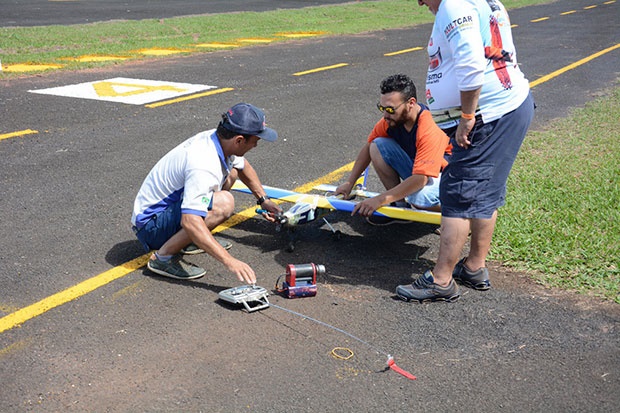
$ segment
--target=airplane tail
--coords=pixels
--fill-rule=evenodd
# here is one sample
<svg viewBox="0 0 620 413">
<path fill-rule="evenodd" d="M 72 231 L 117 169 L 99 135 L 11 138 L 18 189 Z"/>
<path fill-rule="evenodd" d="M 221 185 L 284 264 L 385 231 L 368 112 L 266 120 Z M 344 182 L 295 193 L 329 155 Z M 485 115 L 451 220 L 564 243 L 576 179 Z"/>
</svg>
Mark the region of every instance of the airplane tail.
<svg viewBox="0 0 620 413">
<path fill-rule="evenodd" d="M 364 172 L 356 181 L 354 187 L 356 189 L 364 191 L 367 190 L 367 183 L 369 172 L 369 167 L 366 167 L 365 171 Z"/>
</svg>

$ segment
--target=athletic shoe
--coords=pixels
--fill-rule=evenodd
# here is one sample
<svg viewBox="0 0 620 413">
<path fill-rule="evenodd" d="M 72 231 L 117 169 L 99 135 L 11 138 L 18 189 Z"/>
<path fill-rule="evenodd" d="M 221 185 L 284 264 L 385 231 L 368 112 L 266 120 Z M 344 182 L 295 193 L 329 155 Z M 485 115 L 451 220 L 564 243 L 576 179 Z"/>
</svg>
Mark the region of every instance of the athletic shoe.
<svg viewBox="0 0 620 413">
<path fill-rule="evenodd" d="M 393 224 L 409 224 L 413 222 L 413 221 L 397 219 L 385 216 L 371 215 L 372 216 L 366 217 L 366 221 L 370 224 L 376 226 L 385 226 Z"/>
<path fill-rule="evenodd" d="M 183 261 L 180 255 L 176 255 L 168 261 L 163 261 L 156 258 L 148 260 L 147 268 L 153 272 L 160 275 L 171 278 L 187 280 L 200 278 L 206 274 L 206 270 L 193 264 Z"/>
<path fill-rule="evenodd" d="M 396 294 L 402 299 L 406 301 L 414 300 L 421 303 L 426 302 L 442 301 L 451 302 L 455 301 L 460 297 L 459 290 L 453 279 L 447 287 L 443 287 L 435 283 L 431 270 L 427 270 L 424 274 L 409 285 L 399 285 L 396 289 Z"/>
<path fill-rule="evenodd" d="M 488 270 L 485 266 L 475 271 L 469 270 L 465 265 L 466 257 L 458 262 L 453 272 L 453 277 L 455 281 L 465 286 L 478 290 L 487 290 L 491 287 Z"/>
<path fill-rule="evenodd" d="M 192 243 L 187 246 L 181 250 L 181 253 L 185 255 L 194 255 L 203 253 L 206 252 L 193 243 Z M 232 243 L 231 242 L 224 239 L 218 238 L 220 237 L 215 237 L 216 241 L 226 250 L 228 250 L 232 247 Z"/>
</svg>

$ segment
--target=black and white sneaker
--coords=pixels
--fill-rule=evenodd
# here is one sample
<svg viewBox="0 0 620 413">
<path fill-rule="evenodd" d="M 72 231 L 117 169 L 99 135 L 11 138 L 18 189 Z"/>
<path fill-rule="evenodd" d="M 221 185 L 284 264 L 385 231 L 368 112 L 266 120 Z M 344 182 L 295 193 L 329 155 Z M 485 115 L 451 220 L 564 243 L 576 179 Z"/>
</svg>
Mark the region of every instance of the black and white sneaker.
<svg viewBox="0 0 620 413">
<path fill-rule="evenodd" d="M 427 270 L 424 274 L 409 285 L 399 285 L 396 289 L 396 293 L 398 297 L 406 301 L 431 302 L 438 301 L 455 302 L 460 296 L 458 287 L 452 279 L 447 287 L 443 287 L 435 283 L 431 270 Z"/>
<path fill-rule="evenodd" d="M 485 266 L 475 271 L 472 271 L 465 266 L 466 258 L 462 258 L 457 264 L 453 272 L 453 277 L 456 282 L 468 287 L 478 290 L 487 290 L 491 287 L 488 270 Z"/>
</svg>

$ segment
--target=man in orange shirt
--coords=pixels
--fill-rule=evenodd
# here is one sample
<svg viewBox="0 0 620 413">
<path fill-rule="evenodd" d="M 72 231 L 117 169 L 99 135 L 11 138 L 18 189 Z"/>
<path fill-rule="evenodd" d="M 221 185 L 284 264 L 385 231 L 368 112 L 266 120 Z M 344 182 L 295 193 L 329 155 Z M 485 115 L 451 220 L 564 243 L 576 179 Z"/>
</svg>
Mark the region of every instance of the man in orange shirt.
<svg viewBox="0 0 620 413">
<path fill-rule="evenodd" d="M 336 188 L 336 194 L 349 195 L 355 182 L 371 162 L 386 191 L 372 198 L 367 199 L 357 204 L 353 212 L 365 216 L 370 223 L 376 225 L 386 225 L 396 222 L 410 222 L 372 216 L 373 212 L 384 205 L 410 206 L 422 210 L 440 211 L 439 186 L 441 171 L 447 164 L 446 158 L 451 154 L 451 147 L 448 136 L 435 124 L 427 106 L 418 103 L 415 85 L 409 77 L 403 74 L 398 74 L 387 77 L 380 84 L 381 96 L 377 107 L 383 114 L 383 118 L 379 120 L 368 137 L 366 144 L 361 148 L 348 179 Z"/>
</svg>

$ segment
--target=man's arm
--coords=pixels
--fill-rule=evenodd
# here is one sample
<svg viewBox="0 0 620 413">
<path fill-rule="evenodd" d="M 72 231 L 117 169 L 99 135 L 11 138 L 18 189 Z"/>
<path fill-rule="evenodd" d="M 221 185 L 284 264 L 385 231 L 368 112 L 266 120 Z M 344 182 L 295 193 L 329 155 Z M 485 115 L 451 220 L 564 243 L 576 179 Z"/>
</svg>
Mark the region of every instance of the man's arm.
<svg viewBox="0 0 620 413">
<path fill-rule="evenodd" d="M 359 177 L 363 174 L 365 170 L 369 165 L 371 161 L 369 148 L 371 144 L 367 142 L 361 149 L 357 157 L 351 172 L 347 180 L 338 186 L 335 191 L 335 195 L 342 194 L 346 198 L 348 198 L 353 186 Z"/>
<path fill-rule="evenodd" d="M 204 220 L 201 216 L 192 214 L 182 214 L 181 223 L 182 227 L 193 242 L 200 248 L 223 264 L 229 270 L 235 274 L 240 281 L 252 284 L 256 282 L 256 275 L 249 265 L 231 256 L 215 239 L 208 228 Z"/>
<path fill-rule="evenodd" d="M 245 159 L 244 169 L 238 170 L 238 175 L 240 179 L 250 190 L 257 199 L 257 200 L 264 199 L 266 200 L 260 204 L 261 208 L 275 214 L 281 213 L 282 209 L 275 203 L 269 199 L 266 199 L 266 194 L 256 171 L 247 159 Z M 264 213 L 265 218 L 275 223 L 275 218 L 272 216 Z"/>
<path fill-rule="evenodd" d="M 475 118 L 471 119 L 466 119 L 462 117 L 459 122 L 457 130 L 455 134 L 455 138 L 457 145 L 464 148 L 468 148 L 471 143 L 468 136 L 475 124 Z M 475 114 L 481 89 L 481 87 L 477 89 L 469 91 L 460 91 L 461 99 L 461 104 L 462 114 L 471 115 Z"/>
<path fill-rule="evenodd" d="M 388 137 L 388 126 L 386 121 L 382 117 L 374 126 L 368 137 L 366 142 L 359 152 L 351 172 L 347 180 L 337 187 L 335 194 L 341 194 L 348 198 L 353 187 L 358 179 L 364 172 L 371 162 L 370 151 L 370 145 L 373 139 L 380 137 Z"/>
<path fill-rule="evenodd" d="M 247 159 L 245 159 L 243 169 L 238 170 L 238 175 L 241 181 L 249 188 L 252 193 L 257 199 L 261 197 L 266 195 L 256 171 Z"/>
<path fill-rule="evenodd" d="M 401 200 L 410 194 L 418 191 L 424 187 L 427 183 L 428 177 L 424 175 L 414 174 L 409 177 L 393 188 L 374 197 L 366 199 L 355 206 L 352 215 L 358 214 L 364 216 L 370 216 L 379 208 L 384 205 L 388 205 L 393 202 Z"/>
</svg>

